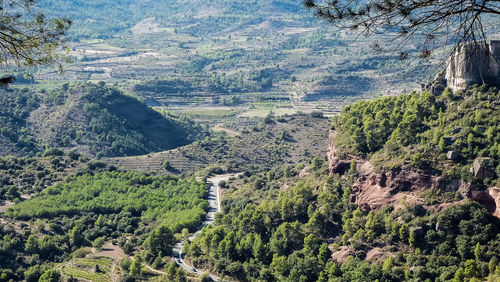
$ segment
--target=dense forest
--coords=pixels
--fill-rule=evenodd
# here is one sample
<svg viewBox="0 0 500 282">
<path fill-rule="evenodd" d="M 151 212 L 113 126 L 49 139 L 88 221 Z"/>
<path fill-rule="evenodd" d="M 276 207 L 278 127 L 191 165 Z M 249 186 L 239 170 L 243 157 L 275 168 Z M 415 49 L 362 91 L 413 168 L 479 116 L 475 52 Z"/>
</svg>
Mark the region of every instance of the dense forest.
<svg viewBox="0 0 500 282">
<path fill-rule="evenodd" d="M 442 190 L 408 191 L 398 203 L 371 210 L 353 203 L 354 188 L 362 177 L 355 161 L 342 174 L 331 174 L 323 156 L 310 155 L 321 153 L 317 124 L 326 120 L 319 114 L 314 116 L 302 115 L 283 118 L 267 117 L 259 124 L 233 137 L 222 135 L 197 142 L 164 155 L 163 170 L 175 169 L 170 162 L 178 153 L 191 160 L 213 158 L 205 167 L 191 172 L 204 177 L 217 173 L 244 171 L 238 178 L 219 184 L 223 188 L 222 213 L 217 215 L 214 224 L 204 227 L 198 236 L 183 245 L 184 260 L 197 268 L 226 278 L 248 281 L 462 281 L 493 280 L 499 278 L 498 254 L 500 250 L 499 222 L 486 207 L 455 191 Z M 85 268 L 97 263 L 107 270 L 110 262 L 88 257 L 90 245 L 98 248 L 107 242 L 115 242 L 129 257 L 120 259 L 120 276 L 127 279 L 148 279 L 156 276 L 146 266 L 168 273 L 164 278 L 173 281 L 185 281 L 192 278 L 175 264 L 175 258 L 169 258 L 173 245 L 195 231 L 204 219 L 208 207 L 206 186 L 192 178 L 154 175 L 121 170 L 73 151 L 47 149 L 42 155 L 32 158 L 5 158 L 0 161 L 5 187 L 0 194 L 3 200 L 16 202 L 5 213 L 5 220 L 23 224 L 3 229 L 2 279 L 26 279 L 32 282 L 42 276 L 76 274 L 86 278 L 89 272 L 79 272 L 75 265 Z M 495 185 L 498 177 L 497 131 L 498 89 L 475 86 L 462 93 L 453 93 L 447 89 L 440 95 L 421 92 L 354 103 L 332 120 L 333 143 L 338 157 L 355 160 L 365 159 L 371 161 L 377 171 L 407 170 L 469 181 L 477 191 Z M 488 158 L 490 174 L 480 179 L 468 170 L 478 157 Z M 250 164 L 237 163 L 238 151 Z M 457 152 L 459 157 L 452 159 L 446 157 L 451 150 Z M 53 262 L 68 262 L 59 271 Z M 309 141 L 310 150 L 296 149 Z M 201 279 L 209 280 L 205 273 Z M 21 261 L 14 257 L 27 258 Z"/>
<path fill-rule="evenodd" d="M 325 177 L 325 163 L 320 161 L 312 165 L 316 168 L 310 176 L 301 179 L 292 172 L 278 169 L 256 175 L 230 186 L 230 192 L 224 201 L 224 212 L 213 227 L 204 229 L 201 235 L 185 247 L 189 259 L 196 265 L 242 281 L 260 280 L 267 281 L 376 281 L 425 281 L 449 281 L 456 277 L 457 281 L 500 274 L 497 267 L 500 242 L 498 223 L 480 204 L 470 201 L 454 205 L 440 213 L 435 213 L 420 206 L 407 205 L 404 209 L 396 210 L 391 206 L 379 211 L 364 212 L 350 202 L 349 195 L 356 171 L 352 170 L 344 177 Z M 332 251 L 348 251 L 350 256 L 340 263 L 331 259 Z M 365 260 L 372 249 L 378 249 L 382 255 L 378 262 Z M 285 190 L 276 189 L 285 183 L 292 186 Z"/>
<path fill-rule="evenodd" d="M 35 26 L 60 25 L 59 31 L 45 39 L 23 40 L 18 33 L 0 40 L 31 48 L 44 45 L 38 54 L 9 49 L 0 59 L 10 76 L 0 78 L 0 282 L 119 281 L 259 281 L 339 282 L 356 281 L 451 281 L 455 282 L 500 281 L 500 91 L 498 86 L 470 85 L 462 91 L 452 91 L 447 72 L 438 73 L 430 84 L 426 84 L 441 68 L 452 47 L 427 48 L 434 35 L 425 37 L 427 27 L 386 54 L 381 46 L 397 35 L 404 37 L 410 29 L 391 22 L 393 11 L 418 25 L 405 1 L 375 1 L 357 16 L 354 11 L 366 1 L 352 2 L 345 12 L 319 9 L 314 3 L 334 6 L 343 1 L 249 0 L 86 0 L 0 1 L 0 22 L 15 25 L 26 19 L 35 21 L 23 26 L 36 34 Z M 337 25 L 346 17 L 356 21 L 376 10 L 390 13 L 382 26 L 362 32 Z M 500 25 L 491 16 L 470 25 L 498 36 Z M 437 2 L 414 1 L 429 13 Z M 66 34 L 63 20 L 47 20 L 63 16 L 73 23 Z M 15 60 L 19 65 L 9 67 L 11 55 L 26 52 Z M 64 60 L 63 73 L 51 66 Z M 8 10 L 30 14 L 9 17 Z M 44 52 L 49 55 L 45 60 L 32 61 Z M 61 59 L 51 51 L 67 51 Z M 446 5 L 468 5 L 458 0 Z M 54 40 L 66 41 L 61 47 Z"/>
<path fill-rule="evenodd" d="M 213 227 L 204 229 L 201 235 L 185 246 L 185 252 L 194 265 L 242 281 L 425 281 L 477 281 L 488 278 L 494 281 L 499 277 L 498 256 L 500 249 L 499 222 L 484 206 L 458 194 L 443 190 L 419 192 L 413 196 L 422 197 L 422 202 L 405 202 L 405 197 L 399 205 L 388 205 L 376 210 L 362 209 L 352 202 L 353 188 L 360 175 L 355 161 L 343 175 L 336 174 L 328 176 L 326 164 L 321 158 L 314 158 L 308 165 L 310 174 L 304 177 L 304 164 L 294 167 L 279 167 L 230 182 L 223 204 L 224 212 Z M 359 102 L 345 108 L 341 115 L 334 117 L 332 128 L 336 133 L 333 141 L 337 156 L 349 159 L 355 156 L 370 159 L 378 170 L 413 170 L 472 182 L 475 188 L 481 190 L 496 183 L 495 167 L 498 163 L 498 89 L 483 87 L 473 87 L 462 93 L 453 93 L 447 89 L 440 96 L 424 92 Z M 489 158 L 489 176 L 478 180 L 469 170 L 476 157 Z M 449 159 L 446 155 L 451 151 L 456 151 L 460 157 Z M 438 203 L 454 203 L 443 206 L 442 211 L 435 212 Z"/>
<path fill-rule="evenodd" d="M 0 108 L 0 145 L 3 147 L 0 151 L 4 153 L 11 152 L 22 152 L 27 153 L 36 150 L 37 144 L 32 135 L 26 130 L 26 120 L 31 112 L 37 108 L 38 108 L 41 101 L 37 96 L 26 89 L 22 91 L 4 90 L 0 96 L 0 103 L 3 105 Z"/>
<path fill-rule="evenodd" d="M 31 199 L 20 202 L 7 211 L 6 215 L 17 220 L 29 220 L 36 223 L 32 229 L 25 223 L 20 230 L 0 229 L 2 236 L 0 253 L 2 270 L 0 276 L 2 281 L 27 279 L 29 281 L 35 281 L 56 262 L 60 262 L 73 257 L 85 256 L 88 252 L 84 247 L 91 246 L 101 246 L 106 241 L 115 240 L 127 254 L 133 254 L 136 249 L 145 250 L 144 259 L 151 263 L 157 258 L 168 254 L 175 240 L 174 233 L 188 233 L 196 228 L 204 217 L 207 206 L 205 185 L 192 179 L 181 179 L 169 176 L 161 177 L 149 176 L 134 172 L 123 172 L 108 168 L 106 172 L 101 172 L 71 176 L 65 181 L 34 195 Z M 15 257 L 31 256 L 29 261 L 15 259 Z"/>
</svg>

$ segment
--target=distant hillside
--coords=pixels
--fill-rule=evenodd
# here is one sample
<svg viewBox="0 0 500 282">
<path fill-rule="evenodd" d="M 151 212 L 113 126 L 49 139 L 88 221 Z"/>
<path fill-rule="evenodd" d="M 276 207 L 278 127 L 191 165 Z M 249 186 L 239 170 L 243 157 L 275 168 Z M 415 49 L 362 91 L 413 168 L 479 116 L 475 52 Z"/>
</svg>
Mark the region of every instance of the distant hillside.
<svg viewBox="0 0 500 282">
<path fill-rule="evenodd" d="M 13 154 L 18 155 L 24 153 L 32 152 L 36 150 L 37 146 L 36 142 L 26 128 L 26 120 L 31 112 L 40 106 L 40 100 L 38 96 L 28 91 L 17 91 L 0 87 L 0 152 L 2 155 Z"/>
<path fill-rule="evenodd" d="M 55 147 L 75 148 L 80 151 L 99 156 L 126 156 L 143 154 L 175 148 L 189 143 L 203 136 L 201 127 L 186 119 L 181 120 L 163 116 L 135 98 L 126 95 L 115 89 L 95 84 L 88 83 L 74 86 L 65 85 L 59 89 L 34 93 L 28 91 L 4 90 L 0 98 L 4 106 L 1 110 L 0 129 L 0 136 L 1 153 L 6 154 L 22 152 L 26 153 L 40 151 L 44 146 Z"/>
<path fill-rule="evenodd" d="M 106 37 L 106 35 L 121 33 L 126 34 L 133 27 L 146 18 L 156 18 L 162 26 L 174 22 L 193 33 L 206 28 L 207 23 L 211 28 L 208 33 L 217 32 L 226 29 L 238 29 L 242 25 L 255 21 L 254 15 L 297 14 L 303 16 L 308 14 L 309 21 L 313 19 L 313 15 L 307 12 L 300 1 L 285 0 L 277 1 L 231 1 L 227 0 L 209 1 L 192 0 L 188 1 L 166 0 L 162 1 L 146 0 L 136 1 L 124 0 L 89 0 L 64 1 L 58 0 L 45 0 L 40 2 L 41 6 L 48 9 L 55 15 L 68 17 L 76 21 L 72 31 L 76 36 L 85 38 Z M 219 16 L 221 13 L 226 15 L 223 20 L 219 19 L 215 22 L 210 21 L 209 16 Z M 142 25 L 148 30 L 150 26 L 154 31 L 158 26 L 154 25 Z M 189 25 L 198 20 L 203 21 L 203 25 Z M 135 30 L 140 29 L 138 25 Z M 276 23 L 280 26 L 280 22 Z"/>
<path fill-rule="evenodd" d="M 218 166 L 230 171 L 238 171 L 247 170 L 251 167 L 270 168 L 279 165 L 289 165 L 307 161 L 314 156 L 324 156 L 328 141 L 327 136 L 330 123 L 327 118 L 308 115 L 294 115 L 294 116 L 271 119 L 267 119 L 267 123 L 237 132 L 235 136 L 219 137 L 202 140 L 176 149 L 149 155 L 132 157 L 106 159 L 107 163 L 130 170 L 145 171 L 151 171 L 159 174 L 193 172 L 201 168 Z"/>
<path fill-rule="evenodd" d="M 71 50 L 70 55 L 74 60 L 62 75 L 47 69 L 40 69 L 35 76 L 37 81 L 75 81 L 98 80 L 113 83 L 143 98 L 150 105 L 166 106 L 170 108 L 209 104 L 217 105 L 235 97 L 238 106 L 253 107 L 257 103 L 281 104 L 291 100 L 293 105 L 285 104 L 304 112 L 311 112 L 320 108 L 326 112 L 337 112 L 349 101 L 381 95 L 396 93 L 401 89 L 414 89 L 434 76 L 442 62 L 445 51 L 436 52 L 429 60 L 417 59 L 420 55 L 413 46 L 413 42 L 409 43 L 409 59 L 402 61 L 397 54 L 378 54 L 370 47 L 373 40 L 385 41 L 385 37 L 375 38 L 357 37 L 355 32 L 340 30 L 315 17 L 313 12 L 304 8 L 303 1 L 281 0 L 232 1 L 228 0 L 207 1 L 199 0 L 182 1 L 172 0 L 154 1 L 150 0 L 132 1 L 103 0 L 77 1 L 45 0 L 38 3 L 52 15 L 69 17 L 74 23 L 70 31 Z"/>
</svg>

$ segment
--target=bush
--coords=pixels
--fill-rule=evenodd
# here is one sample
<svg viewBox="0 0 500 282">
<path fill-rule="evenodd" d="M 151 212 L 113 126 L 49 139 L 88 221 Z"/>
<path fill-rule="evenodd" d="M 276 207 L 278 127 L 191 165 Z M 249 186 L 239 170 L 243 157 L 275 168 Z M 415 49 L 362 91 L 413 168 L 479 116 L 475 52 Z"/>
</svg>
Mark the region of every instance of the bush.
<svg viewBox="0 0 500 282">
<path fill-rule="evenodd" d="M 131 263 L 132 265 L 132 260 L 128 257 L 124 257 L 120 262 L 120 266 L 123 270 L 128 271 L 130 267 Z"/>
<path fill-rule="evenodd" d="M 82 247 L 84 248 L 80 248 L 74 251 L 72 255 L 73 258 L 83 258 L 87 255 L 91 253 L 91 252 L 90 248 L 86 247 Z"/>
</svg>

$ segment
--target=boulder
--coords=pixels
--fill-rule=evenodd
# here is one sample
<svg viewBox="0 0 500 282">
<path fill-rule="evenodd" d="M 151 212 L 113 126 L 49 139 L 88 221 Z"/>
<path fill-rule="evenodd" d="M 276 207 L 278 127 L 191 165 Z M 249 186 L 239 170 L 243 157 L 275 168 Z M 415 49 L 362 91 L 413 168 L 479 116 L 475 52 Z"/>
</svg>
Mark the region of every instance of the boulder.
<svg viewBox="0 0 500 282">
<path fill-rule="evenodd" d="M 476 201 L 480 203 L 494 216 L 500 219 L 500 188 L 496 187 L 491 187 L 487 190 L 481 191 L 473 191 L 471 194 L 471 198 Z"/>
<path fill-rule="evenodd" d="M 498 85 L 500 81 L 500 66 L 498 62 L 500 62 L 500 41 L 492 41 L 483 44 L 471 43 L 463 43 L 459 45 L 449 59 L 448 59 L 445 77 L 447 86 L 454 91 L 461 91 L 474 84 L 481 84 L 486 83 L 492 85 Z"/>
<path fill-rule="evenodd" d="M 458 156 L 458 152 L 454 151 L 448 151 L 447 154 L 447 159 L 450 160 L 455 160 Z"/>
<path fill-rule="evenodd" d="M 491 159 L 492 158 L 482 157 L 480 158 L 476 158 L 470 170 L 474 176 L 475 177 L 480 180 L 484 180 L 484 179 L 492 177 L 494 173 L 493 170 L 493 163 Z"/>
</svg>

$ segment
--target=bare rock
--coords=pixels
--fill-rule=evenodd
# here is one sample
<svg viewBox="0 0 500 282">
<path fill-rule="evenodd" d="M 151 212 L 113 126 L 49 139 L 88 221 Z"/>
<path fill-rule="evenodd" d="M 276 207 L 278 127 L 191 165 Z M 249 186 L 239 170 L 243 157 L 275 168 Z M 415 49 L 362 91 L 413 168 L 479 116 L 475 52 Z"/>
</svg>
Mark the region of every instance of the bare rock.
<svg viewBox="0 0 500 282">
<path fill-rule="evenodd" d="M 500 80 L 500 67 L 498 62 L 500 62 L 500 41 L 491 41 L 487 44 L 463 43 L 458 46 L 452 56 L 448 59 L 445 77 L 447 86 L 454 91 L 461 91 L 474 84 L 481 84 L 486 83 L 492 85 L 498 85 Z"/>
<path fill-rule="evenodd" d="M 494 216 L 500 219 L 500 188 L 496 187 L 490 187 L 488 190 L 484 191 L 473 191 L 471 194 L 471 198 L 476 201 L 483 205 Z"/>
<path fill-rule="evenodd" d="M 311 167 L 307 166 L 308 167 L 304 167 L 298 174 L 298 177 L 301 179 L 309 175 L 310 175 Z"/>
<path fill-rule="evenodd" d="M 458 156 L 458 152 L 456 151 L 448 151 L 447 154 L 447 159 L 450 160 L 455 160 Z"/>
<path fill-rule="evenodd" d="M 482 180 L 492 177 L 494 172 L 493 171 L 493 167 L 491 158 L 487 158 L 483 157 L 484 158 L 476 158 L 471 169 L 471 171 L 476 178 Z"/>
<path fill-rule="evenodd" d="M 354 255 L 354 248 L 351 246 L 342 246 L 341 249 L 332 253 L 332 259 L 340 264 L 342 264 L 345 262 L 346 262 L 348 257 Z"/>
<path fill-rule="evenodd" d="M 385 250 L 379 247 L 376 247 L 372 249 L 366 254 L 365 260 L 368 261 L 376 261 L 380 262 L 384 261 L 387 257 L 395 257 L 395 254 L 391 252 Z"/>
<path fill-rule="evenodd" d="M 471 198 L 472 190 L 472 185 L 469 183 L 467 183 L 463 182 L 459 188 L 458 191 L 464 199 L 466 199 Z"/>
<path fill-rule="evenodd" d="M 342 175 L 349 170 L 351 165 L 351 161 L 347 160 L 341 160 L 341 159 L 337 157 L 333 157 L 329 162 L 329 170 L 331 175 L 335 174 L 339 174 Z"/>
</svg>

